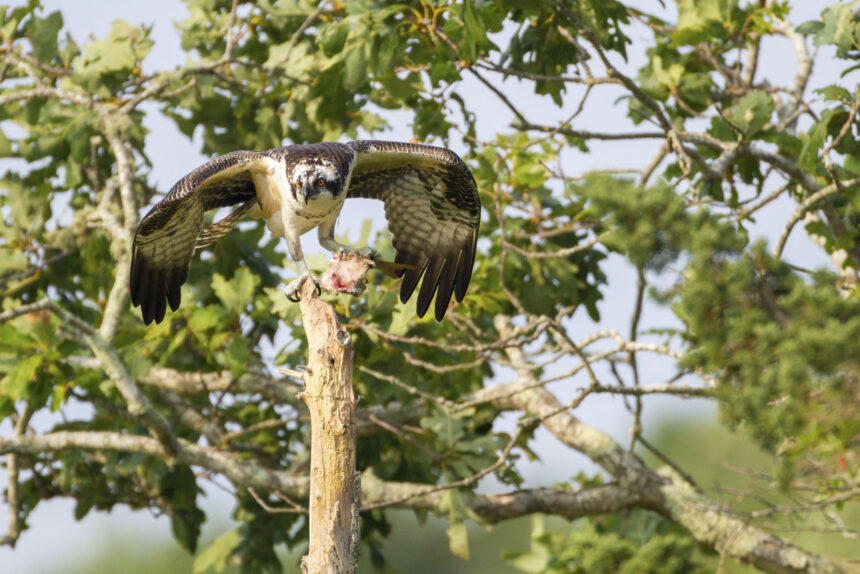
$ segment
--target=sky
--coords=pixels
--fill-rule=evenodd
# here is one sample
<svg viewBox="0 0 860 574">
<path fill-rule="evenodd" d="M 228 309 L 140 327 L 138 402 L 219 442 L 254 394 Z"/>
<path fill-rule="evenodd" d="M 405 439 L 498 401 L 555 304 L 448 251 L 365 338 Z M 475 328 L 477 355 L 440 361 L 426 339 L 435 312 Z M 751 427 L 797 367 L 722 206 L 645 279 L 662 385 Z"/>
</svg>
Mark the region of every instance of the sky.
<svg viewBox="0 0 860 574">
<path fill-rule="evenodd" d="M 169 523 L 143 512 L 134 513 L 119 507 L 108 513 L 92 513 L 79 523 L 72 516 L 73 505 L 67 501 L 53 501 L 41 504 L 15 550 L 0 546 L 0 573 L 33 574 L 54 570 L 58 563 L 82 561 L 91 545 L 122 533 L 152 543 L 171 540 Z M 102 37 L 109 31 L 112 21 L 120 17 L 134 24 L 153 24 L 154 47 L 144 66 L 145 73 L 169 68 L 186 61 L 174 23 L 188 15 L 184 4 L 178 0 L 42 0 L 48 12 L 61 8 L 66 26 L 79 43 L 90 36 Z M 150 132 L 147 141 L 147 153 L 154 166 L 153 179 L 165 192 L 173 183 L 206 160 L 199 152 L 201 142 L 181 137 L 171 123 L 150 107 L 146 125 Z M 598 326 L 589 321 L 570 324 L 574 340 L 601 328 L 613 328 L 625 333 L 633 305 L 634 272 L 616 257 L 611 257 L 607 269 L 611 279 L 600 308 L 603 316 Z M 592 169 L 625 167 L 618 158 L 630 158 L 629 167 L 640 167 L 659 144 L 642 140 L 633 142 L 595 142 L 588 154 L 573 152 L 564 159 L 566 173 L 581 173 Z M 592 472 L 595 467 L 544 433 L 538 435 L 537 451 L 552 464 L 532 463 L 525 471 L 531 486 L 545 485 L 572 477 L 580 468 Z M 588 400 L 575 414 L 626 444 L 632 422 L 618 399 L 602 397 Z M 478 128 L 480 136 L 490 136 L 512 120 L 510 112 L 482 85 L 472 81 L 460 91 L 468 101 L 481 101 Z M 706 419 L 716 416 L 712 403 L 661 397 L 648 398 L 645 421 L 646 429 L 661 417 L 696 416 Z M 577 119 L 577 128 L 617 132 L 629 128 L 629 123 L 611 96 L 590 102 L 587 113 Z M 775 84 L 786 84 L 795 73 L 795 57 L 787 41 L 776 39 L 767 41 L 761 50 L 768 65 L 759 71 Z M 505 91 L 536 123 L 558 121 L 560 114 L 513 78 L 502 84 Z M 795 206 L 788 200 L 775 202 L 760 219 L 752 234 L 768 238 L 772 245 Z M 220 534 L 229 518 L 230 496 L 209 488 L 205 507 L 210 519 L 203 531 L 207 539 Z M 799 230 L 795 231 L 787 247 L 788 259 L 805 266 L 826 265 L 829 261 Z M 355 240 L 364 218 L 372 217 L 378 229 L 383 221 L 381 205 L 364 204 L 341 218 L 339 230 Z M 838 70 L 829 52 L 819 54 L 810 88 L 831 82 Z M 641 369 L 654 383 L 673 374 L 670 362 L 656 360 L 643 362 Z M 673 315 L 650 303 L 645 309 L 644 326 L 672 325 Z M 816 18 L 820 3 L 799 0 L 791 18 L 796 23 Z M 401 113 L 392 116 L 393 130 L 384 134 L 385 139 L 408 140 L 413 136 Z M 644 61 L 635 48 L 651 41 L 644 28 L 633 34 L 634 47 L 630 62 L 624 69 L 633 70 Z M 572 396 L 576 387 L 568 383 L 552 387 L 562 401 Z M 636 4 L 647 11 L 660 12 L 660 3 L 655 0 L 641 0 Z M 307 253 L 319 250 L 313 233 L 302 238 Z M 569 100 L 576 102 L 574 88 Z"/>
</svg>

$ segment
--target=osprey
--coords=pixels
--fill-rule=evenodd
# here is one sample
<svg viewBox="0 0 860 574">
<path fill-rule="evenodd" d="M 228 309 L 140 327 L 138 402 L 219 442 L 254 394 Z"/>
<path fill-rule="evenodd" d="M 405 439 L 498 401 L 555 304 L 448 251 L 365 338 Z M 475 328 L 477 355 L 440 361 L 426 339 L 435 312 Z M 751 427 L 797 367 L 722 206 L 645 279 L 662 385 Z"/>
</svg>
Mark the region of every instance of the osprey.
<svg viewBox="0 0 860 574">
<path fill-rule="evenodd" d="M 289 299 L 296 300 L 303 281 L 311 275 L 301 251 L 300 236 L 316 227 L 321 245 L 330 252 L 370 256 L 370 249 L 355 249 L 334 241 L 335 223 L 346 199 L 356 197 L 382 199 L 396 254 L 397 275 L 402 277 L 400 298 L 405 304 L 424 275 L 417 299 L 417 315 L 424 316 L 435 293 L 435 318 L 441 322 L 453 293 L 459 303 L 466 293 L 473 267 L 480 216 L 480 205 L 476 185 L 470 170 L 453 151 L 432 146 L 380 141 L 357 141 L 348 143 L 323 143 L 285 146 L 265 151 L 235 151 L 211 160 L 180 179 L 140 222 L 134 237 L 130 279 L 132 305 L 140 306 L 144 323 L 162 322 L 168 302 L 174 312 L 180 305 L 180 286 L 185 282 L 195 248 L 211 244 L 231 230 L 245 214 L 264 219 L 273 236 L 286 238 L 288 251 L 299 268 L 299 277 L 285 288 Z M 233 205 L 241 206 L 232 214 L 201 232 L 205 211 Z"/>
</svg>

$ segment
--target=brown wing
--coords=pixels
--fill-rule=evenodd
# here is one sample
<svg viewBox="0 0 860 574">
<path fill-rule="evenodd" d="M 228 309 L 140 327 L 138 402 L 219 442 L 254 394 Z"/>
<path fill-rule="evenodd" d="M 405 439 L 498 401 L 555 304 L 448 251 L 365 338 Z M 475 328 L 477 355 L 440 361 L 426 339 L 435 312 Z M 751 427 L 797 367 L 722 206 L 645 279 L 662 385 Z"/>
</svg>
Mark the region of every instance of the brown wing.
<svg viewBox="0 0 860 574">
<path fill-rule="evenodd" d="M 357 152 L 347 196 L 382 199 L 396 254 L 395 262 L 415 266 L 402 272 L 400 298 L 403 303 L 408 300 L 423 276 L 417 302 L 417 312 L 420 317 L 425 314 L 435 293 L 435 319 L 440 322 L 444 316 L 453 292 L 458 302 L 463 300 L 471 277 L 480 220 L 480 204 L 476 185 L 470 170 L 457 155 L 449 150 L 425 145 L 377 141 L 358 141 L 348 144 Z"/>
<path fill-rule="evenodd" d="M 199 167 L 175 184 L 164 198 L 152 208 L 139 224 L 134 237 L 130 281 L 131 299 L 134 306 L 141 306 L 142 318 L 146 324 L 163 321 L 168 302 L 174 312 L 180 305 L 180 287 L 186 281 L 190 262 L 200 233 L 204 215 L 207 210 L 248 202 L 257 196 L 251 172 L 271 169 L 274 160 L 262 153 L 250 151 L 237 151 L 219 157 Z"/>
</svg>

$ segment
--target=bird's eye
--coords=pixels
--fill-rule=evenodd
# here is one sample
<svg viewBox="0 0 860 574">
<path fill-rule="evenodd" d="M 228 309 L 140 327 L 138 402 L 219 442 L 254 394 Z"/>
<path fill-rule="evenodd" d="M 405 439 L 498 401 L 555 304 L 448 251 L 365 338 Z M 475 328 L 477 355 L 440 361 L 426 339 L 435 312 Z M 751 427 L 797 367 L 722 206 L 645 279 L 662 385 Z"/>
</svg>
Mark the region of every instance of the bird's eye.
<svg viewBox="0 0 860 574">
<path fill-rule="evenodd" d="M 303 184 L 299 181 L 296 181 L 295 186 L 296 188 L 301 189 L 302 185 Z"/>
<path fill-rule="evenodd" d="M 319 178 L 316 182 L 316 186 L 321 187 L 322 187 L 325 185 L 325 181 L 323 178 Z"/>
</svg>

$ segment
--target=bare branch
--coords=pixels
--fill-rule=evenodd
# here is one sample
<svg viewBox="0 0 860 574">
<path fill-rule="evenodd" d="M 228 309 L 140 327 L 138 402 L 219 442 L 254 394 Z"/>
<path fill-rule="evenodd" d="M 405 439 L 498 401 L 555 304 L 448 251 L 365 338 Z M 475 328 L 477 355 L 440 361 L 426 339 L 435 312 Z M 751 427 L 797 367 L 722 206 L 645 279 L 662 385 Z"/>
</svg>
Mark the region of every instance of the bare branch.
<svg viewBox="0 0 860 574">
<path fill-rule="evenodd" d="M 138 208 L 133 188 L 133 173 L 128 151 L 119 134 L 118 120 L 109 120 L 106 124 L 106 136 L 117 163 L 120 196 L 122 205 L 124 240 L 114 247 L 119 253 L 114 269 L 115 277 L 105 308 L 99 333 L 104 340 L 111 341 L 115 335 L 121 315 L 128 305 L 131 258 L 131 247 L 135 229 L 138 221 Z"/>
<path fill-rule="evenodd" d="M 238 0 L 232 0 L 231 10 L 230 10 L 225 27 L 225 51 L 222 59 L 227 60 L 231 59 L 234 46 L 237 40 L 234 28 L 236 20 L 238 5 Z"/>
<path fill-rule="evenodd" d="M 362 365 L 359 370 L 380 380 L 390 383 L 403 389 L 410 393 L 423 399 L 438 404 L 447 409 L 455 408 L 456 404 L 440 397 L 425 392 L 407 383 L 396 377 L 379 372 Z"/>
<path fill-rule="evenodd" d="M 296 497 L 306 497 L 308 493 L 308 478 L 279 471 L 271 471 L 246 460 L 238 459 L 215 448 L 199 446 L 180 439 L 177 443 L 178 449 L 174 463 L 198 466 L 223 475 L 238 487 L 259 489 L 268 492 L 281 492 Z M 9 438 L 0 438 L 0 454 L 16 453 L 33 456 L 48 452 L 53 452 L 71 449 L 82 449 L 98 451 L 106 450 L 141 453 L 164 459 L 165 453 L 159 440 L 141 435 L 133 435 L 110 432 L 86 431 L 60 431 L 41 435 L 32 435 Z"/>
<path fill-rule="evenodd" d="M 22 528 L 20 516 L 21 508 L 21 503 L 19 489 L 19 471 L 18 456 L 13 453 L 8 455 L 6 466 L 7 466 L 8 482 L 6 496 L 9 507 L 9 525 L 6 533 L 0 540 L 0 545 L 10 545 L 13 549 L 20 536 Z M 34 411 L 28 403 L 22 414 L 14 421 L 13 436 L 19 438 L 24 436 Z"/>
<path fill-rule="evenodd" d="M 560 134 L 584 139 L 588 140 L 593 139 L 610 141 L 615 140 L 661 139 L 666 137 L 665 133 L 661 132 L 632 132 L 610 133 L 593 132 L 584 130 L 577 130 L 556 126 L 546 126 L 524 121 L 512 127 L 525 131 L 537 131 L 547 133 Z"/>
<path fill-rule="evenodd" d="M 778 188 L 763 198 L 762 198 L 756 203 L 739 211 L 735 216 L 738 221 L 745 219 L 751 215 L 776 199 L 789 189 L 789 185 L 787 184 Z"/>
<path fill-rule="evenodd" d="M 536 81 L 558 82 L 582 84 L 588 86 L 592 86 L 604 84 L 610 84 L 621 85 L 620 80 L 612 78 L 603 78 L 572 76 L 555 76 L 525 72 L 501 66 L 493 62 L 486 58 L 481 58 L 474 66 L 490 71 L 497 72 L 505 76 L 512 76 L 523 79 L 528 79 Z"/>
<path fill-rule="evenodd" d="M 139 383 L 159 387 L 170 390 L 179 394 L 194 394 L 211 392 L 258 393 L 279 404 L 298 404 L 295 393 L 301 390 L 301 386 L 285 378 L 274 378 L 262 372 L 256 372 L 249 369 L 237 380 L 229 371 L 203 372 L 185 372 L 167 368 L 153 368 L 145 375 L 139 378 Z"/>
<path fill-rule="evenodd" d="M 803 95 L 813 69 L 813 61 L 809 53 L 805 37 L 797 32 L 793 24 L 787 20 L 780 20 L 774 19 L 773 27 L 776 32 L 783 35 L 791 42 L 797 61 L 797 71 L 791 91 L 794 102 L 785 106 L 780 112 L 781 117 L 791 116 L 803 102 Z M 773 0 L 768 0 L 769 5 Z M 785 127 L 790 129 L 791 125 Z"/>
<path fill-rule="evenodd" d="M 248 491 L 257 503 L 265 510 L 270 513 L 276 514 L 280 513 L 293 514 L 308 514 L 308 509 L 294 502 L 291 498 L 279 493 L 275 493 L 280 499 L 288 503 L 289 507 L 272 507 L 252 488 L 247 488 Z"/>
<path fill-rule="evenodd" d="M 94 329 L 84 321 L 47 299 L 43 299 L 37 303 L 26 305 L 0 315 L 1 322 L 24 314 L 40 310 L 49 310 L 79 333 L 127 403 L 129 412 L 133 417 L 139 417 L 163 446 L 168 455 L 176 453 L 177 447 L 176 439 L 166 420 L 151 404 L 146 396 L 142 394 L 130 376 L 115 349 Z"/>
<path fill-rule="evenodd" d="M 808 210 L 821 200 L 840 191 L 840 185 L 834 183 L 826 187 L 820 189 L 808 197 L 798 206 L 786 225 L 779 239 L 774 253 L 775 257 L 779 258 L 783 251 L 788 238 L 795 224 L 800 221 Z M 860 185 L 860 178 L 854 178 L 841 183 L 843 187 L 852 187 Z"/>
<path fill-rule="evenodd" d="M 302 35 L 319 16 L 325 10 L 326 0 L 323 0 L 317 7 L 315 11 L 310 14 L 303 22 L 292 36 L 284 57 L 273 67 L 279 68 L 288 62 L 293 49 L 298 42 Z"/>
<path fill-rule="evenodd" d="M 504 247 L 513 251 L 526 257 L 538 259 L 557 258 L 567 257 L 585 251 L 592 248 L 603 240 L 609 233 L 608 231 L 597 235 L 584 243 L 573 246 L 552 251 L 530 251 L 519 247 L 502 238 L 501 243 Z"/>
<path fill-rule="evenodd" d="M 715 394 L 713 389 L 705 387 L 680 386 L 671 384 L 653 384 L 634 387 L 598 385 L 591 388 L 591 392 L 634 396 L 639 397 L 647 395 L 656 394 L 676 395 L 686 397 L 713 397 Z"/>
<path fill-rule="evenodd" d="M 0 105 L 5 105 L 9 103 L 36 98 L 50 98 L 69 102 L 81 107 L 88 109 L 94 109 L 96 105 L 94 101 L 83 95 L 75 92 L 71 92 L 43 85 L 38 86 L 28 89 L 0 95 Z"/>
<path fill-rule="evenodd" d="M 491 524 L 539 512 L 545 514 L 559 516 L 571 521 L 584 516 L 602 514 L 635 507 L 639 501 L 637 495 L 614 484 L 606 484 L 577 491 L 548 489 L 520 490 L 505 494 L 494 494 L 486 495 L 470 494 L 464 497 L 465 504 L 483 520 Z M 442 501 L 442 491 L 427 492 L 427 485 L 411 483 L 382 481 L 369 470 L 362 474 L 362 503 L 368 507 L 389 500 L 404 500 L 398 507 L 411 509 L 438 510 Z"/>
</svg>

